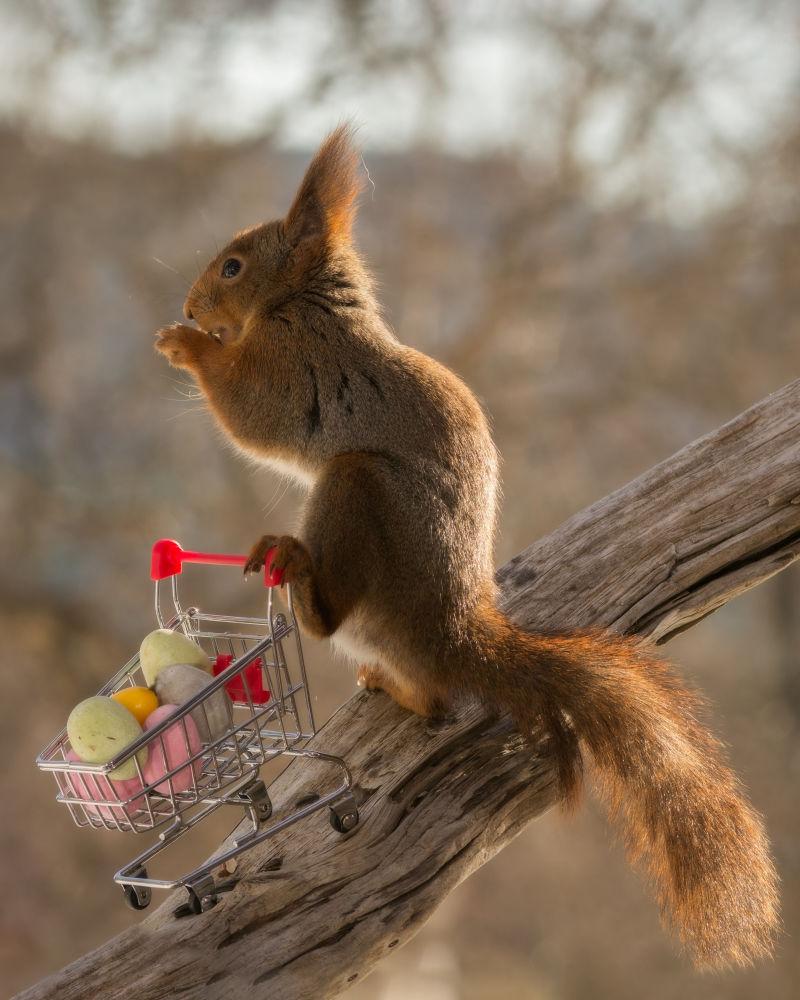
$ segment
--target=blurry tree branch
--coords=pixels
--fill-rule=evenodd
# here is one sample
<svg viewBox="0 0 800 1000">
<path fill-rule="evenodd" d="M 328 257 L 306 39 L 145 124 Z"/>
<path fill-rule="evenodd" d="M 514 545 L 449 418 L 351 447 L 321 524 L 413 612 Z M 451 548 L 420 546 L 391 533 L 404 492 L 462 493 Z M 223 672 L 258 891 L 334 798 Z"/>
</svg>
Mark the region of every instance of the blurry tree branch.
<svg viewBox="0 0 800 1000">
<path fill-rule="evenodd" d="M 490 719 L 477 707 L 466 708 L 450 724 L 432 724 L 402 711 L 383 695 L 360 693 L 345 704 L 315 739 L 318 748 L 347 757 L 358 783 L 362 823 L 341 840 L 318 814 L 246 854 L 215 908 L 196 917 L 179 917 L 175 911 L 183 897 L 174 895 L 141 923 L 20 995 L 19 1000 L 152 999 L 167 996 L 295 1000 L 336 996 L 367 973 L 380 958 L 409 939 L 455 886 L 507 844 L 530 820 L 555 804 L 557 796 L 546 746 L 525 744 L 506 720 Z M 507 612 L 527 628 L 607 627 L 664 641 L 794 561 L 800 554 L 800 381 L 795 381 L 576 516 L 503 566 L 498 575 Z M 275 803 L 294 803 L 325 779 L 316 763 L 290 767 L 271 788 Z"/>
<path fill-rule="evenodd" d="M 390 100 L 402 88 L 411 138 L 435 147 L 446 143 L 463 97 L 454 76 L 453 64 L 471 51 L 470 74 L 496 88 L 499 78 L 479 43 L 489 39 L 506 46 L 515 74 L 501 74 L 507 89 L 508 122 L 501 144 L 524 155 L 544 173 L 552 173 L 563 187 L 583 196 L 611 191 L 625 204 L 640 197 L 660 203 L 673 197 L 676 179 L 687 173 L 685 133 L 710 169 L 724 172 L 741 185 L 753 172 L 753 150 L 763 148 L 755 134 L 741 135 L 720 115 L 716 100 L 720 83 L 745 107 L 749 102 L 747 59 L 741 36 L 765 21 L 764 0 L 741 0 L 736 6 L 742 25 L 726 30 L 728 0 L 677 0 L 666 7 L 611 0 L 585 4 L 517 0 L 498 11 L 490 4 L 451 5 L 414 0 L 394 5 L 368 0 L 321 0 L 305 6 L 315 55 L 288 88 L 271 60 L 294 6 L 286 0 L 231 0 L 222 10 L 210 0 L 173 0 L 168 4 L 143 4 L 130 0 L 53 5 L 37 0 L 22 5 L 0 0 L 0 13 L 14 28 L 13 59 L 0 64 L 7 73 L 0 111 L 26 128 L 63 129 L 63 80 L 83 80 L 83 90 L 71 87 L 69 132 L 119 143 L 155 142 L 155 131 L 121 121 L 119 102 L 100 100 L 110 79 L 121 94 L 134 92 L 141 79 L 169 75 L 161 111 L 171 125 L 158 131 L 159 143 L 217 140 L 220 114 L 235 121 L 240 95 L 219 67 L 238 60 L 245 35 L 263 55 L 257 109 L 243 116 L 238 139 L 286 136 L 295 122 L 325 106 L 347 106 L 353 95 L 375 88 Z"/>
</svg>

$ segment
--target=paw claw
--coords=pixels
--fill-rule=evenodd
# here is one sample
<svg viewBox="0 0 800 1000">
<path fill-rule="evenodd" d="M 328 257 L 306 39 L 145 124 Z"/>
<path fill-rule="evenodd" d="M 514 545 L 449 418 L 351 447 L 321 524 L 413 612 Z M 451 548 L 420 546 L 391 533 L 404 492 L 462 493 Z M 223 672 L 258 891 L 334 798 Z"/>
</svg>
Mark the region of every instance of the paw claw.
<svg viewBox="0 0 800 1000">
<path fill-rule="evenodd" d="M 246 574 L 259 572 L 264 569 L 267 556 L 271 550 L 277 545 L 278 541 L 276 536 L 268 535 L 261 538 L 252 549 L 245 565 L 245 572 Z M 272 559 L 273 565 L 276 560 Z M 270 567 L 270 572 L 272 571 L 272 567 Z"/>
</svg>

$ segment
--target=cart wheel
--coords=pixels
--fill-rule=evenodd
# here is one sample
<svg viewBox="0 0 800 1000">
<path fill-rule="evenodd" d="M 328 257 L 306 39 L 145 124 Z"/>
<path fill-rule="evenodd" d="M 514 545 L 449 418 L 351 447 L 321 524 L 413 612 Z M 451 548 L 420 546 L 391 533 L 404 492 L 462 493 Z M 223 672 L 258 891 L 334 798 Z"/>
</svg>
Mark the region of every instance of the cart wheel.
<svg viewBox="0 0 800 1000">
<path fill-rule="evenodd" d="M 148 907 L 151 901 L 151 889 L 127 884 L 123 886 L 124 899 L 127 905 L 134 910 L 139 911 Z"/>
<path fill-rule="evenodd" d="M 192 888 L 187 889 L 188 895 L 187 906 L 191 914 L 198 915 L 213 908 L 218 903 L 217 895 L 200 897 Z"/>
<path fill-rule="evenodd" d="M 187 895 L 187 904 L 188 909 L 191 913 L 196 915 L 202 913 L 202 903 L 199 897 L 192 890 L 188 890 Z"/>
<path fill-rule="evenodd" d="M 357 808 L 354 806 L 350 808 L 346 808 L 346 811 L 338 812 L 335 807 L 331 807 L 329 817 L 331 825 L 335 831 L 341 834 L 347 833 L 355 828 L 359 821 L 359 814 Z"/>
</svg>

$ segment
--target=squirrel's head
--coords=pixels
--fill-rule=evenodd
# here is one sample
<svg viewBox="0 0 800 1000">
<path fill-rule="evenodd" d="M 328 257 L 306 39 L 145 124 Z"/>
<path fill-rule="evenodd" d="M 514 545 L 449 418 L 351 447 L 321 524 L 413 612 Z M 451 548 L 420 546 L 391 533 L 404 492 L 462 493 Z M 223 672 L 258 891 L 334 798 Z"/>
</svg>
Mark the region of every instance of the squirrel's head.
<svg viewBox="0 0 800 1000">
<path fill-rule="evenodd" d="M 184 305 L 185 316 L 196 321 L 199 327 L 226 343 L 237 339 L 249 317 L 256 312 L 267 313 L 301 293 L 312 277 L 325 269 L 327 264 L 351 253 L 351 234 L 357 198 L 363 183 L 358 168 L 360 158 L 353 145 L 351 127 L 344 125 L 336 129 L 324 142 L 309 166 L 287 217 L 242 231 L 216 256 L 190 290 Z"/>
</svg>

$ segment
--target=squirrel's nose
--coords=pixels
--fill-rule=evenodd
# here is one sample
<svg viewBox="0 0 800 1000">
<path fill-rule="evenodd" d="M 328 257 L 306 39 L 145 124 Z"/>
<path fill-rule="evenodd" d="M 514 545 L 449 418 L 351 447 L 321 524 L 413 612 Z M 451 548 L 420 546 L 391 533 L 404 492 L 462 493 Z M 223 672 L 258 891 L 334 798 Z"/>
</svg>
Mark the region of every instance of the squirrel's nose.
<svg viewBox="0 0 800 1000">
<path fill-rule="evenodd" d="M 187 302 L 184 305 L 183 310 L 185 318 L 189 320 L 194 320 L 193 314 L 187 300 Z"/>
</svg>

